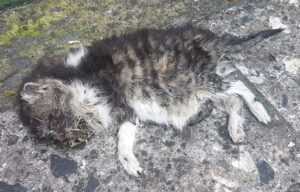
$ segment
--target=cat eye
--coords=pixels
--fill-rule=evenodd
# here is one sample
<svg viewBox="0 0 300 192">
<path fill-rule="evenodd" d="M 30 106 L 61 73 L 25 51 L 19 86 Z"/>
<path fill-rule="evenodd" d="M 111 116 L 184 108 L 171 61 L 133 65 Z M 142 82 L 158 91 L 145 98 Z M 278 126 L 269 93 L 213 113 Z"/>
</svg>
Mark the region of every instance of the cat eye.
<svg viewBox="0 0 300 192">
<path fill-rule="evenodd" d="M 40 90 L 46 91 L 47 89 L 48 91 L 48 86 L 46 85 L 42 86 L 41 85 Z"/>
</svg>

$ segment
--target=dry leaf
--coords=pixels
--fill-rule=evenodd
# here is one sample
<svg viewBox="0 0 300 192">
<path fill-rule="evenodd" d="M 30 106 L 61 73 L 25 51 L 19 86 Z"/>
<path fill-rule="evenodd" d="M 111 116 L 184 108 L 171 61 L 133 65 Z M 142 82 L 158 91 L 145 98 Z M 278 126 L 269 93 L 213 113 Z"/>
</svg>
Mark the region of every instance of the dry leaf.
<svg viewBox="0 0 300 192">
<path fill-rule="evenodd" d="M 7 92 L 5 95 L 5 97 L 12 98 L 16 97 L 19 95 L 15 92 Z"/>
</svg>

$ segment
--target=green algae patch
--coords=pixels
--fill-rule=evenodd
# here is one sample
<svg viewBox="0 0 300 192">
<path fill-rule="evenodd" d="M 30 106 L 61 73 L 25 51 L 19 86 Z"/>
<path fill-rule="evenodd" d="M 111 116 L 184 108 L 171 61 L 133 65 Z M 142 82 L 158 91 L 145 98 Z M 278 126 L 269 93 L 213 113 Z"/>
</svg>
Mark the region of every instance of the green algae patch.
<svg viewBox="0 0 300 192">
<path fill-rule="evenodd" d="M 38 24 L 33 22 L 34 21 L 30 20 L 24 25 L 20 24 L 17 20 L 13 20 L 13 18 L 11 18 L 7 21 L 7 25 L 11 28 L 5 33 L 0 35 L 0 45 L 10 45 L 11 43 L 11 39 L 16 36 L 23 37 L 34 37 L 40 34 L 37 32 L 38 26 Z"/>
<path fill-rule="evenodd" d="M 61 20 L 65 18 L 77 8 L 75 4 L 75 7 L 70 6 L 72 1 L 68 0 L 64 1 L 55 0 L 50 2 L 44 1 L 37 4 L 32 4 L 32 7 L 22 10 L 23 11 L 9 13 L 6 18 L 1 18 L 1 21 L 4 22 L 9 29 L 6 33 L 0 34 L 0 45 L 11 45 L 11 41 L 13 37 L 17 36 L 18 37 L 30 37 L 43 36 L 47 36 L 50 30 L 51 24 L 52 22 Z M 58 11 L 55 9 L 60 7 L 64 7 L 64 9 Z"/>
<path fill-rule="evenodd" d="M 38 35 L 37 28 L 38 28 L 38 24 L 32 22 L 32 20 L 28 21 L 27 25 L 13 26 L 16 28 L 18 28 L 15 34 L 15 36 L 24 37 L 33 37 Z"/>
<path fill-rule="evenodd" d="M 9 17 L 4 19 L 5 22 L 6 20 L 6 25 L 11 29 L 6 32 L 7 33 L 1 34 L 0 35 L 0 45 L 7 45 L 11 44 L 11 39 L 16 36 L 22 37 L 26 37 L 33 36 L 31 37 L 37 36 L 38 33 L 37 32 L 38 24 L 35 23 L 31 20 L 26 21 L 28 22 L 21 22 L 20 19 L 19 14 L 16 14 L 12 13 Z"/>
</svg>

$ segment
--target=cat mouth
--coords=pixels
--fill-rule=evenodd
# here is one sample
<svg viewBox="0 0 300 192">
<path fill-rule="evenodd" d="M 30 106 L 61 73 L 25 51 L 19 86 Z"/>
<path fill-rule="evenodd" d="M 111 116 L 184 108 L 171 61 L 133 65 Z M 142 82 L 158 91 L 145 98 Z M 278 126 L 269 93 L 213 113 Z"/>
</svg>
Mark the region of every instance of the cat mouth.
<svg viewBox="0 0 300 192">
<path fill-rule="evenodd" d="M 40 126 L 36 127 L 36 136 L 37 134 L 39 140 L 41 140 L 45 141 L 49 144 L 56 144 L 65 146 L 70 147 L 75 147 L 80 144 L 86 142 L 91 139 L 94 135 L 93 129 L 89 126 L 85 120 L 81 119 L 78 120 L 71 121 L 69 125 L 60 126 L 58 125 L 53 125 L 52 126 L 50 122 L 47 123 L 42 121 L 38 121 L 41 123 Z"/>
<path fill-rule="evenodd" d="M 62 133 L 53 133 L 51 134 L 49 139 L 50 139 L 55 142 L 55 141 L 66 146 L 75 147 L 85 142 L 86 142 L 92 138 L 94 134 L 90 131 L 84 130 L 86 131 L 79 130 L 77 131 L 70 131 Z"/>
</svg>

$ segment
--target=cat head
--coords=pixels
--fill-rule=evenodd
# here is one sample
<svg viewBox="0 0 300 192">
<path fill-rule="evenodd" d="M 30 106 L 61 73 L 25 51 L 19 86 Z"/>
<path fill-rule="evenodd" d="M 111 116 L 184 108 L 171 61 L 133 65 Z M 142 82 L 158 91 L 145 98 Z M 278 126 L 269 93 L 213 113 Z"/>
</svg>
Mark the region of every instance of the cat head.
<svg viewBox="0 0 300 192">
<path fill-rule="evenodd" d="M 89 139 L 93 134 L 91 127 L 87 122 L 86 116 L 75 115 L 71 103 L 75 97 L 71 87 L 56 79 L 43 78 L 33 82 L 28 82 L 23 85 L 20 92 L 20 112 L 21 118 L 26 125 L 30 127 L 35 135 L 40 139 L 52 142 L 57 142 L 72 146 L 75 146 Z"/>
</svg>

